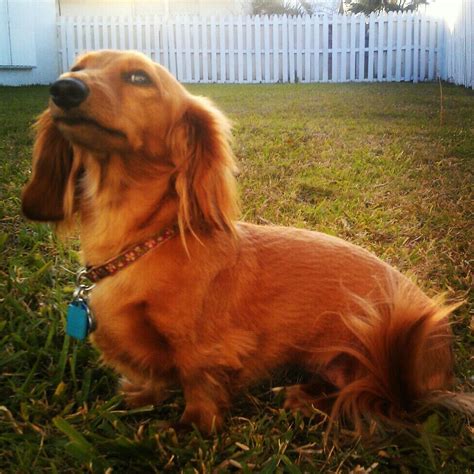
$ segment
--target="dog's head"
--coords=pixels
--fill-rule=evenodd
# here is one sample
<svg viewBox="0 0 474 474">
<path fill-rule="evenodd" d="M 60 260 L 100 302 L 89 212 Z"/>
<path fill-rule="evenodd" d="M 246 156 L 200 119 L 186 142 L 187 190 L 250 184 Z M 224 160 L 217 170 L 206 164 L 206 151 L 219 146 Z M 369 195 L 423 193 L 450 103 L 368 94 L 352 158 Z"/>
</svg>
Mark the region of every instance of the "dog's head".
<svg viewBox="0 0 474 474">
<path fill-rule="evenodd" d="M 51 87 L 49 106 L 37 121 L 32 175 L 23 192 L 22 199 L 23 212 L 30 219 L 41 221 L 60 222 L 70 217 L 78 207 L 81 193 L 77 185 L 84 168 L 83 156 L 87 155 L 107 166 L 107 156 L 112 154 L 121 156 L 127 165 L 124 169 L 148 169 L 148 174 L 161 165 L 170 168 L 170 182 L 179 201 L 179 212 L 177 217 L 182 228 L 190 228 L 201 223 L 222 229 L 231 228 L 236 214 L 236 204 L 233 173 L 234 163 L 230 145 L 230 126 L 228 120 L 209 101 L 192 95 L 164 68 L 138 52 L 100 51 L 86 54 L 78 58 L 71 70 L 61 76 Z"/>
</svg>

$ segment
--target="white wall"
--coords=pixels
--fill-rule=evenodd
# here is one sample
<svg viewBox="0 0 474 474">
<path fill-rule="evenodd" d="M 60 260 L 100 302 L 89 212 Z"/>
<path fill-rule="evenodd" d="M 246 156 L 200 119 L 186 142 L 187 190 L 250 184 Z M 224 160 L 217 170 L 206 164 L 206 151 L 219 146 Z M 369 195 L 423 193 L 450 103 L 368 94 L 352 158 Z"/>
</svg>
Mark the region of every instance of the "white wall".
<svg viewBox="0 0 474 474">
<path fill-rule="evenodd" d="M 27 38 L 27 43 L 24 47 L 33 49 L 28 56 L 34 59 L 34 66 L 28 67 L 8 66 L 4 60 L 0 68 L 0 85 L 15 85 L 48 84 L 54 81 L 59 74 L 57 33 L 56 22 L 56 0 L 33 0 L 33 2 L 24 2 L 20 0 L 8 0 L 10 9 L 16 12 L 23 6 L 25 18 L 21 26 L 26 30 L 23 34 L 19 31 L 17 32 L 19 37 Z M 0 15 L 6 15 L 7 8 L 0 10 Z"/>
</svg>

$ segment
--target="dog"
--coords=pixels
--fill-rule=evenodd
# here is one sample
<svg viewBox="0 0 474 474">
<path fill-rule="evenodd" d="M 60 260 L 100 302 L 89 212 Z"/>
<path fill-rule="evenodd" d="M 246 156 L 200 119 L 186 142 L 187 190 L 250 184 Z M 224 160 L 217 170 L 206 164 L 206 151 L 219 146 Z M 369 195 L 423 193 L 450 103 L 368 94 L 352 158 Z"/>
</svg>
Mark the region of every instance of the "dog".
<svg viewBox="0 0 474 474">
<path fill-rule="evenodd" d="M 417 409 L 446 391 L 453 382 L 452 335 L 448 319 L 455 306 L 428 297 L 413 282 L 366 250 L 341 239 L 313 231 L 274 226 L 260 226 L 237 221 L 239 209 L 235 183 L 235 162 L 231 148 L 231 125 L 225 116 L 207 99 L 191 95 L 166 69 L 137 52 L 100 51 L 83 54 L 52 86 L 49 106 L 37 121 L 31 176 L 22 193 L 22 212 L 29 219 L 54 223 L 61 231 L 79 225 L 82 252 L 87 268 L 95 269 L 89 303 L 97 323 L 90 340 L 100 349 L 102 360 L 121 375 L 121 390 L 129 406 L 160 403 L 174 387 L 182 387 L 186 404 L 179 426 L 195 425 L 203 434 L 221 429 L 234 394 L 285 366 L 297 366 L 309 374 L 308 382 L 287 387 L 284 408 L 309 414 L 319 409 L 328 413 L 330 420 L 346 419 L 360 432 L 366 419 L 407 420 Z"/>
</svg>

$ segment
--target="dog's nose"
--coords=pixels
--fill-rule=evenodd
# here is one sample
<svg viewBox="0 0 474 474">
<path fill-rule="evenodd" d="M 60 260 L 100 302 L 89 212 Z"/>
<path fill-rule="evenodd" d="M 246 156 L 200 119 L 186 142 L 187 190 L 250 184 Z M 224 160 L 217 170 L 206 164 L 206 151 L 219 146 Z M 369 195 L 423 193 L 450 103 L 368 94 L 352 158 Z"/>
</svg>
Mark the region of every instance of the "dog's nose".
<svg viewBox="0 0 474 474">
<path fill-rule="evenodd" d="M 53 101 L 58 107 L 68 110 L 81 104 L 87 97 L 89 93 L 89 90 L 86 84 L 81 80 L 74 78 L 67 78 L 65 79 L 60 79 L 53 83 L 50 89 L 50 94 Z"/>
</svg>

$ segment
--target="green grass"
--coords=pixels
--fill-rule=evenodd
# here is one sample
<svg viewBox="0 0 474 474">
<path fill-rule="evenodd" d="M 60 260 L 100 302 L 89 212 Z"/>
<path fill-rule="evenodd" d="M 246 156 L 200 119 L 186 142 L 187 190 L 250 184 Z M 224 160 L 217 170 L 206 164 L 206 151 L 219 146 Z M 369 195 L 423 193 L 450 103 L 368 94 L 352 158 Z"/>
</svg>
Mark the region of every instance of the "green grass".
<svg viewBox="0 0 474 474">
<path fill-rule="evenodd" d="M 282 394 L 270 388 L 285 383 L 282 375 L 239 396 L 222 434 L 204 440 L 197 432 L 177 437 L 173 431 L 165 428 L 165 421 L 177 421 L 184 404 L 181 393 L 160 407 L 128 411 L 115 393 L 116 376 L 98 363 L 98 353 L 89 345 L 69 341 L 63 334 L 65 307 L 72 293 L 73 274 L 78 268 L 78 243 L 61 244 L 47 226 L 27 222 L 20 216 L 20 191 L 29 174 L 32 139 L 29 126 L 47 102 L 47 87 L 0 88 L 0 252 L 0 472 L 147 472 L 318 472 L 374 472 L 469 472 L 474 461 L 472 429 L 463 416 L 438 410 L 430 413 L 411 431 L 390 432 L 369 441 L 344 441 L 343 446 L 323 445 L 321 420 L 296 417 L 281 410 Z M 468 299 L 453 317 L 458 390 L 472 391 L 472 336 L 469 329 L 473 307 L 468 291 L 472 283 L 474 114 L 474 92 L 452 86 L 444 85 L 445 109 L 443 126 L 439 122 L 439 92 L 437 84 L 362 84 L 354 85 L 191 86 L 192 92 L 212 97 L 235 122 L 235 149 L 241 172 L 239 178 L 244 220 L 260 223 L 274 223 L 322 230 L 362 245 L 405 272 L 413 272 L 429 294 L 447 290 L 451 297 Z"/>
</svg>

